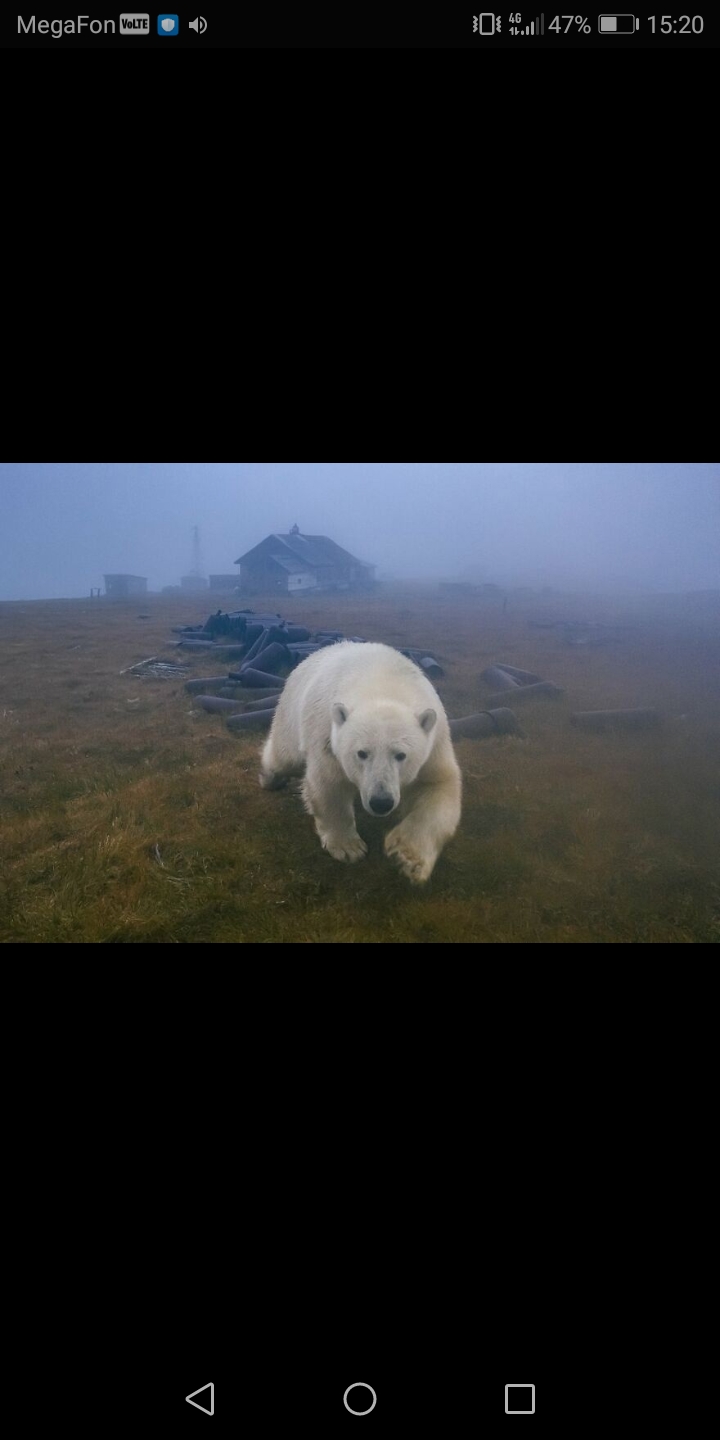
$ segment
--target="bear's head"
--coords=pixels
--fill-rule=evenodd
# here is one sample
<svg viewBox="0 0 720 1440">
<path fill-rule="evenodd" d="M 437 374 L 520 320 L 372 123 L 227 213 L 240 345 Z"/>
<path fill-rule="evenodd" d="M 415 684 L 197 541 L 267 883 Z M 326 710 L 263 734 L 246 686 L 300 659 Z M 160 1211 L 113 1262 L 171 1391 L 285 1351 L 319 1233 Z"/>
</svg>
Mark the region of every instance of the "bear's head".
<svg viewBox="0 0 720 1440">
<path fill-rule="evenodd" d="M 376 701 L 349 708 L 340 702 L 333 705 L 330 747 L 348 780 L 357 786 L 364 809 L 371 815 L 388 816 L 399 804 L 402 790 L 415 779 L 431 753 L 437 719 L 437 712 L 430 708 L 416 714 L 409 706 L 389 701 Z"/>
</svg>

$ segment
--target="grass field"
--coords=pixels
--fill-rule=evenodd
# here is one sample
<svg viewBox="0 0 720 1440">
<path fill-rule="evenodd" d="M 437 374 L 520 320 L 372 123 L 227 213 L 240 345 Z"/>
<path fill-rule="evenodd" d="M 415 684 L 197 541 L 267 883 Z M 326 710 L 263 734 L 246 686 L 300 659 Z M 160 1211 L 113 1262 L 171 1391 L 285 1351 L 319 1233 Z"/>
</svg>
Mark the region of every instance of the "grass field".
<svg viewBox="0 0 720 1440">
<path fill-rule="evenodd" d="M 720 608 L 712 595 L 603 600 L 568 596 L 509 600 L 506 613 L 495 600 L 441 597 L 436 587 L 394 585 L 364 597 L 146 596 L 129 601 L 83 600 L 0 604 L 0 761 L 3 775 L 0 827 L 0 939 L 5 943 L 639 943 L 704 943 L 720 939 Z M 534 671 L 565 688 L 560 700 L 538 699 L 516 709 L 524 735 L 455 743 L 464 781 L 463 820 L 426 887 L 415 889 L 386 861 L 381 846 L 387 823 L 359 813 L 359 830 L 371 849 L 366 860 L 350 868 L 323 852 L 294 782 L 283 792 L 263 792 L 257 781 L 261 734 L 232 735 L 221 717 L 200 712 L 180 681 L 118 673 L 151 654 L 177 661 L 183 653 L 170 649 L 171 625 L 203 622 L 212 608 L 277 609 L 292 620 L 398 645 L 429 646 L 447 672 L 436 685 L 450 717 L 484 709 L 480 670 L 497 660 Z M 591 735 L 569 725 L 571 710 L 658 706 L 664 722 L 656 732 Z M 568 646 L 558 630 L 530 628 L 528 620 L 548 617 L 604 621 L 619 625 L 615 644 Z M 190 678 L 215 672 L 218 665 L 197 654 L 187 660 Z"/>
</svg>

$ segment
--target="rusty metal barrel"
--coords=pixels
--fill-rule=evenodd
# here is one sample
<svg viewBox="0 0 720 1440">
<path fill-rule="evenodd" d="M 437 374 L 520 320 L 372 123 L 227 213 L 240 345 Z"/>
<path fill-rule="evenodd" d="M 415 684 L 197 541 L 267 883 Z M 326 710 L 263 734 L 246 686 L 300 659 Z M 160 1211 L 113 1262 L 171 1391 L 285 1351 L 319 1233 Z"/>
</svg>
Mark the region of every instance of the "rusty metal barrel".
<svg viewBox="0 0 720 1440">
<path fill-rule="evenodd" d="M 635 708 L 637 709 L 591 712 L 576 712 L 570 715 L 570 723 L 584 729 L 595 731 L 601 731 L 611 729 L 649 729 L 660 725 L 660 716 L 657 710 L 650 708 Z"/>
<path fill-rule="evenodd" d="M 236 730 L 260 730 L 269 729 L 275 714 L 274 709 L 249 711 L 243 714 L 228 715 L 227 723 L 229 729 Z"/>
<path fill-rule="evenodd" d="M 453 739 L 466 738 L 482 738 L 500 733 L 516 733 L 519 728 L 517 718 L 511 709 L 499 707 L 449 721 L 451 735 Z"/>
</svg>

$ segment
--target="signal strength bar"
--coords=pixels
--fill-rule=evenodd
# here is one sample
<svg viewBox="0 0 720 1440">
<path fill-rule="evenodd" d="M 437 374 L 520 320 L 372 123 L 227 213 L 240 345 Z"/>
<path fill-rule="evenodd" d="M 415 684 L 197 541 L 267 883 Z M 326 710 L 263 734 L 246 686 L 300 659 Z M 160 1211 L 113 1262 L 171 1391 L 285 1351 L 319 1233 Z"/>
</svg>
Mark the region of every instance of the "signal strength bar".
<svg viewBox="0 0 720 1440">
<path fill-rule="evenodd" d="M 536 17 L 534 21 L 529 23 L 525 28 L 520 28 L 516 26 L 511 26 L 510 33 L 514 35 L 531 36 L 540 35 L 544 35 L 544 13 L 540 17 Z"/>
</svg>

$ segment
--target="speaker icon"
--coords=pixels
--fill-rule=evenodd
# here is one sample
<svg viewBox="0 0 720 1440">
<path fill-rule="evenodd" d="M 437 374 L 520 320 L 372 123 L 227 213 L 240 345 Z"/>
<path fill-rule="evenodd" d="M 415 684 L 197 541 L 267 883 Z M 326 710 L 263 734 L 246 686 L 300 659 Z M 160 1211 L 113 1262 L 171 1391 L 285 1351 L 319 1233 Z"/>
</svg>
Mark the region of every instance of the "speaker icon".
<svg viewBox="0 0 720 1440">
<path fill-rule="evenodd" d="M 203 17 L 199 17 L 189 23 L 189 28 L 193 29 L 198 33 L 204 33 L 207 28 L 207 22 Z"/>
</svg>

